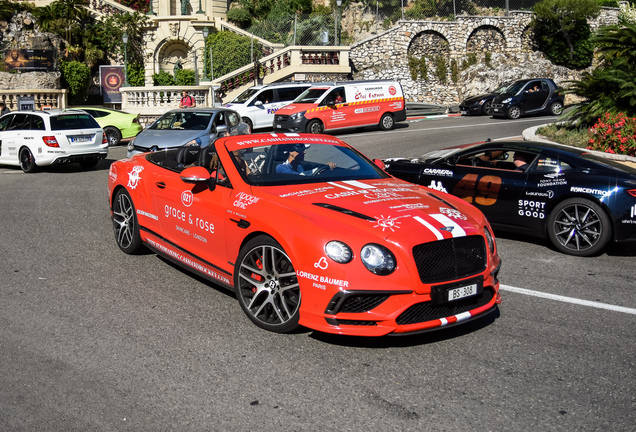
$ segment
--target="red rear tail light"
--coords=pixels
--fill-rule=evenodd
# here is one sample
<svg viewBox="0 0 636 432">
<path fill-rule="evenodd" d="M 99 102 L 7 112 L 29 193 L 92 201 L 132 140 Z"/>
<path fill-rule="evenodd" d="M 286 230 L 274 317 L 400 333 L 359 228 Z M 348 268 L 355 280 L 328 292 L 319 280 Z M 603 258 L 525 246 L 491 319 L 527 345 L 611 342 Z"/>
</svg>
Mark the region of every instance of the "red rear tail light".
<svg viewBox="0 0 636 432">
<path fill-rule="evenodd" d="M 628 193 L 633 196 L 636 197 L 636 189 L 631 189 L 626 191 L 628 192 Z"/>
<path fill-rule="evenodd" d="M 45 145 L 49 147 L 55 147 L 59 148 L 60 147 L 59 144 L 54 136 L 45 136 L 42 138 Z"/>
<path fill-rule="evenodd" d="M 107 137 L 105 133 L 103 133 L 102 136 L 102 144 L 107 144 L 108 142 Z"/>
</svg>

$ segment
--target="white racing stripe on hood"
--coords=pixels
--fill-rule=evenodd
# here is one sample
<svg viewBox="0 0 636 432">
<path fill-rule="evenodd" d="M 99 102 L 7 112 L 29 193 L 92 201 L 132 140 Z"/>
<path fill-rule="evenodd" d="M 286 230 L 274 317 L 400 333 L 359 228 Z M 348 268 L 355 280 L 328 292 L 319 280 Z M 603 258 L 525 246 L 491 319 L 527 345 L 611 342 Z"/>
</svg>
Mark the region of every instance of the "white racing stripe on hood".
<svg viewBox="0 0 636 432">
<path fill-rule="evenodd" d="M 421 223 L 423 225 L 427 228 L 436 236 L 438 240 L 443 240 L 444 238 L 441 232 L 438 230 L 432 225 L 420 217 L 415 215 L 414 219 Z"/>
<path fill-rule="evenodd" d="M 452 227 L 451 233 L 454 238 L 466 236 L 466 233 L 463 228 L 454 221 L 443 214 L 431 214 L 430 216 L 437 220 L 439 222 L 446 227 Z"/>
</svg>

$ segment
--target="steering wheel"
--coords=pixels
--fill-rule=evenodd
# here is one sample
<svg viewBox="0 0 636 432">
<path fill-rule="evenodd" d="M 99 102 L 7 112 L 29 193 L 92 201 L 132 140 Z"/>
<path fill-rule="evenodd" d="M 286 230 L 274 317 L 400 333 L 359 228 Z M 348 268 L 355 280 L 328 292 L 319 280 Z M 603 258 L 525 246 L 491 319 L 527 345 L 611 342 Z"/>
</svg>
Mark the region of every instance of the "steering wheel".
<svg viewBox="0 0 636 432">
<path fill-rule="evenodd" d="M 326 171 L 330 170 L 330 167 L 327 165 L 321 167 L 316 169 L 312 175 L 313 176 L 317 176 L 321 174 Z"/>
</svg>

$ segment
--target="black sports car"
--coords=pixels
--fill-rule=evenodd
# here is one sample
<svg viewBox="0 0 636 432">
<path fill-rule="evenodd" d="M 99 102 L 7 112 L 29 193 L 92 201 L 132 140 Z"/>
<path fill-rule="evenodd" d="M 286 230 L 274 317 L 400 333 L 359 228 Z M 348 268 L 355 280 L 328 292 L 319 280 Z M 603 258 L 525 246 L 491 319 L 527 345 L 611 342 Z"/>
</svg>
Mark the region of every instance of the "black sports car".
<svg viewBox="0 0 636 432">
<path fill-rule="evenodd" d="M 564 96 L 560 88 L 556 85 L 552 79 L 539 78 L 535 79 L 527 79 L 519 80 L 510 85 L 503 93 L 496 96 L 492 101 L 492 114 L 496 117 L 506 117 L 512 119 L 516 119 L 523 115 L 532 114 L 547 114 L 558 115 L 562 112 L 564 105 Z"/>
<path fill-rule="evenodd" d="M 513 82 L 508 82 L 501 85 L 495 90 L 491 92 L 470 97 L 464 100 L 459 106 L 460 113 L 463 115 L 484 115 L 493 116 L 493 111 L 492 102 L 494 98 L 500 94 L 503 94 L 512 83 Z"/>
<path fill-rule="evenodd" d="M 479 208 L 486 216 L 493 227 L 543 237 L 548 237 L 558 250 L 571 255 L 586 256 L 597 254 L 611 241 L 619 242 L 636 240 L 636 158 L 589 151 L 582 148 L 528 141 L 508 142 L 488 142 L 439 150 L 415 159 L 385 159 L 386 171 L 396 177 L 456 195 Z"/>
</svg>

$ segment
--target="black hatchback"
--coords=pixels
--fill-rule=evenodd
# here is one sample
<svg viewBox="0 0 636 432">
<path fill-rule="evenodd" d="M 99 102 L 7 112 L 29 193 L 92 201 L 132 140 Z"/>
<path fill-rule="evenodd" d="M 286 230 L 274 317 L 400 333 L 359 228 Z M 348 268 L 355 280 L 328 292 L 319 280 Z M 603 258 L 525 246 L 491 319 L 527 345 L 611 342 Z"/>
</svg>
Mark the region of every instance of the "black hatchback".
<svg viewBox="0 0 636 432">
<path fill-rule="evenodd" d="M 492 104 L 492 114 L 496 117 L 506 117 L 512 119 L 517 119 L 523 115 L 534 114 L 548 114 L 557 115 L 561 114 L 564 104 L 564 95 L 560 88 L 556 85 L 552 79 L 536 78 L 515 81 L 504 93 L 494 97 Z"/>
</svg>

